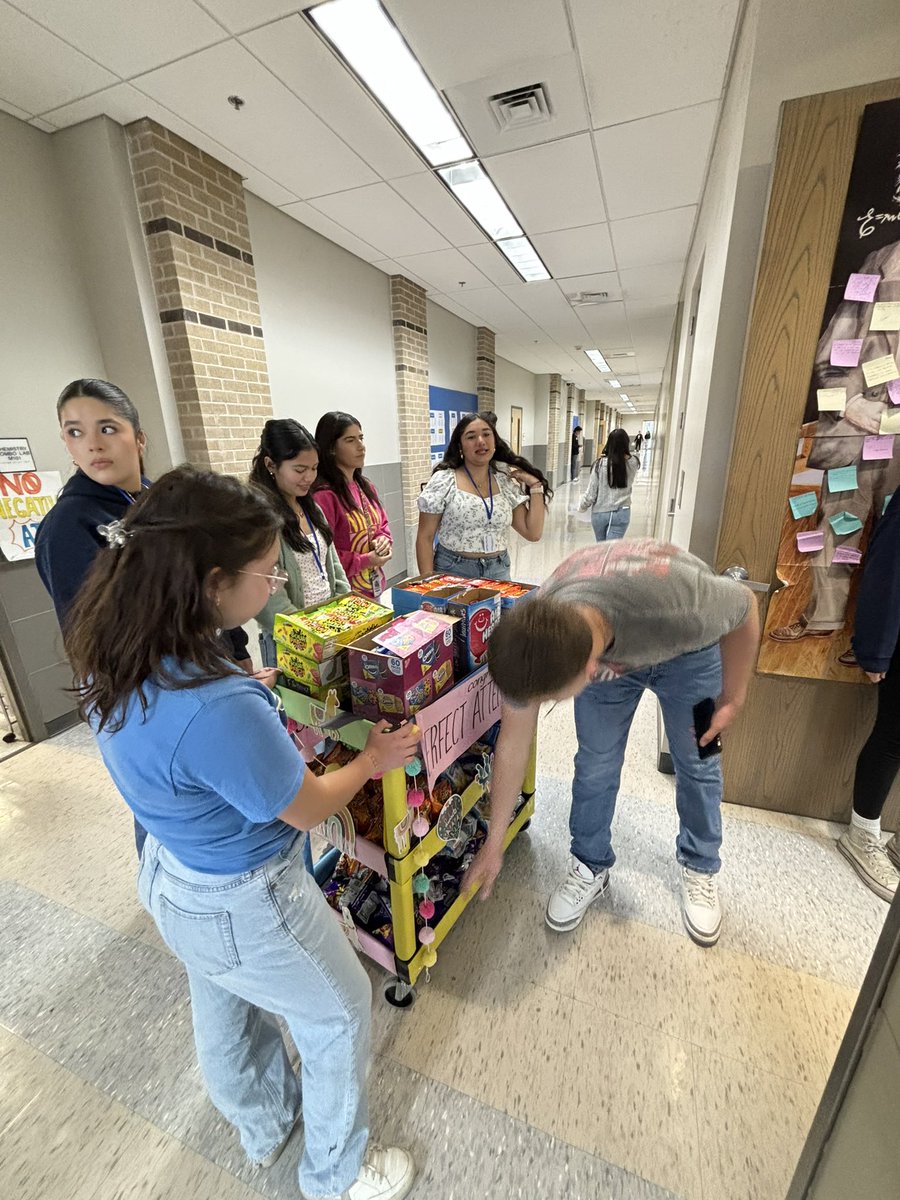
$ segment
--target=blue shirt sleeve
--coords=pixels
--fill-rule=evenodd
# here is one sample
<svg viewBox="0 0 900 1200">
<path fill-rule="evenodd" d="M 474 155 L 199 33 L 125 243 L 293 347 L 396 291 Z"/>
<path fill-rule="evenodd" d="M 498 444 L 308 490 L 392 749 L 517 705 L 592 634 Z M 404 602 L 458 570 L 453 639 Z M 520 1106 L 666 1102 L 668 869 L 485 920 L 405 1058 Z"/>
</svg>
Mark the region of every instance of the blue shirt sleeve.
<svg viewBox="0 0 900 1200">
<path fill-rule="evenodd" d="M 233 690 L 202 704 L 186 729 L 173 756 L 172 779 L 175 792 L 199 788 L 212 790 L 249 820 L 262 823 L 275 819 L 293 800 L 305 777 L 305 762 L 283 726 L 273 703 L 262 684 L 248 678 Z"/>
</svg>

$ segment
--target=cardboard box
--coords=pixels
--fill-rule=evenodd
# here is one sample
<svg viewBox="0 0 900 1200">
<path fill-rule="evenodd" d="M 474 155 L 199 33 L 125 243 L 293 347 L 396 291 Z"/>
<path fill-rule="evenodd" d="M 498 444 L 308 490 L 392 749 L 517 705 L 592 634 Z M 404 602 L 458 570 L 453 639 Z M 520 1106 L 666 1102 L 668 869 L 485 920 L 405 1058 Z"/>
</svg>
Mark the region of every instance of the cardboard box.
<svg viewBox="0 0 900 1200">
<path fill-rule="evenodd" d="M 455 587 L 457 591 L 471 586 L 471 581 L 457 576 L 433 573 L 431 574 L 412 577 L 393 586 L 391 590 L 391 598 L 394 611 L 397 615 L 405 614 L 421 609 L 424 601 L 430 594 L 448 587 Z M 435 605 L 433 611 L 445 611 Z"/>
<path fill-rule="evenodd" d="M 308 696 L 321 703 L 326 703 L 330 692 L 334 691 L 337 695 L 339 708 L 345 712 L 350 712 L 350 681 L 349 676 L 345 675 L 327 685 L 319 687 L 296 681 L 286 674 L 282 674 L 279 678 L 279 685 L 303 695 Z"/>
<path fill-rule="evenodd" d="M 536 589 L 538 585 L 513 582 L 498 582 L 484 581 L 485 587 L 498 591 L 501 597 L 501 610 L 507 610 L 514 606 L 517 602 L 523 599 Z"/>
<path fill-rule="evenodd" d="M 379 645 L 375 638 L 389 635 L 398 627 L 403 628 L 409 617 L 402 617 L 379 631 L 367 634 L 350 645 L 348 651 L 352 712 L 373 721 L 410 717 L 453 686 L 454 680 L 454 622 L 431 614 L 422 614 L 426 619 L 422 643 L 404 652 Z M 428 634 L 428 626 L 434 626 L 434 633 Z"/>
<path fill-rule="evenodd" d="M 348 674 L 346 650 L 342 647 L 334 657 L 321 662 L 308 658 L 295 652 L 280 642 L 276 642 L 277 667 L 286 675 L 296 682 L 303 683 L 315 688 L 325 688 Z"/>
<path fill-rule="evenodd" d="M 475 587 L 463 592 L 448 602 L 447 615 L 460 618 L 455 633 L 456 654 L 455 659 L 456 675 L 460 679 L 486 662 L 487 654 L 487 643 L 500 616 L 501 608 L 501 596 L 495 589 Z"/>
<path fill-rule="evenodd" d="M 333 658 L 345 646 L 363 634 L 391 621 L 392 611 L 368 598 L 351 593 L 288 615 L 280 614 L 276 616 L 274 626 L 274 639 L 303 657 L 320 662 Z"/>
</svg>

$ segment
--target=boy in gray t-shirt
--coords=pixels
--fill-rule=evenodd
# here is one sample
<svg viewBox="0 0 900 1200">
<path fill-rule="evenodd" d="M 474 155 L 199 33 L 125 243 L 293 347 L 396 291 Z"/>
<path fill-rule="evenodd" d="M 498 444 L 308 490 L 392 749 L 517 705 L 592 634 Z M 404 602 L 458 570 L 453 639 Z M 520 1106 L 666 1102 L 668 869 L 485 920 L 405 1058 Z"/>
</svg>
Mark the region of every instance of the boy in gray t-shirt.
<svg viewBox="0 0 900 1200">
<path fill-rule="evenodd" d="M 683 919 L 688 933 L 699 945 L 712 946 L 720 936 L 721 912 L 715 876 L 720 867 L 722 778 L 718 755 L 701 758 L 693 730 L 695 706 L 705 700 L 716 702 L 712 722 L 700 745 L 706 746 L 732 723 L 743 704 L 759 641 L 757 606 L 745 586 L 717 575 L 698 558 L 671 545 L 646 539 L 600 543 L 573 553 L 532 597 L 522 602 L 501 620 L 489 644 L 489 668 L 505 700 L 493 774 L 491 834 L 467 876 L 466 887 L 481 884 L 486 899 L 502 864 L 503 837 L 515 807 L 541 702 L 575 696 L 577 749 L 570 821 L 572 859 L 566 877 L 549 898 L 545 921 L 557 932 L 576 928 L 591 903 L 605 892 L 614 860 L 611 829 L 628 732 L 641 695 L 648 688 L 659 698 L 676 775 L 676 802 L 680 823 L 675 853 L 681 869 Z"/>
</svg>

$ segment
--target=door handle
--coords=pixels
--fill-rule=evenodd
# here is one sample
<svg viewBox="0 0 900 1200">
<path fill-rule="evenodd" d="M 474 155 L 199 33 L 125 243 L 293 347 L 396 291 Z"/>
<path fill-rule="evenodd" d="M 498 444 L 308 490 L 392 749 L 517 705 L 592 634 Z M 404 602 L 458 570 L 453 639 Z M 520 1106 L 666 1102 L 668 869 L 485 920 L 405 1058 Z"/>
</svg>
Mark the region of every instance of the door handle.
<svg viewBox="0 0 900 1200">
<path fill-rule="evenodd" d="M 774 586 L 768 583 L 750 580 L 749 574 L 745 568 L 739 565 L 732 565 L 722 571 L 722 575 L 742 583 L 752 590 L 765 594 L 778 589 L 783 586 L 780 581 Z"/>
</svg>

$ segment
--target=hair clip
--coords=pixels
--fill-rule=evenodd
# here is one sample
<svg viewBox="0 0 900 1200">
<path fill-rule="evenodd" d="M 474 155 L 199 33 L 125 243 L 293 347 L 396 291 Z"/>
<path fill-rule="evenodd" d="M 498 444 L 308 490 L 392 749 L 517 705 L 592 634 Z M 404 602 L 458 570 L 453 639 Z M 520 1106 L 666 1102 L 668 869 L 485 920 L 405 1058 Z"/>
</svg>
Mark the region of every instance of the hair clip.
<svg viewBox="0 0 900 1200">
<path fill-rule="evenodd" d="M 133 536 L 133 530 L 124 528 L 124 520 L 116 520 L 107 525 L 101 525 L 96 528 L 98 532 L 107 542 L 109 548 L 114 549 L 123 548 L 127 540 Z"/>
</svg>

